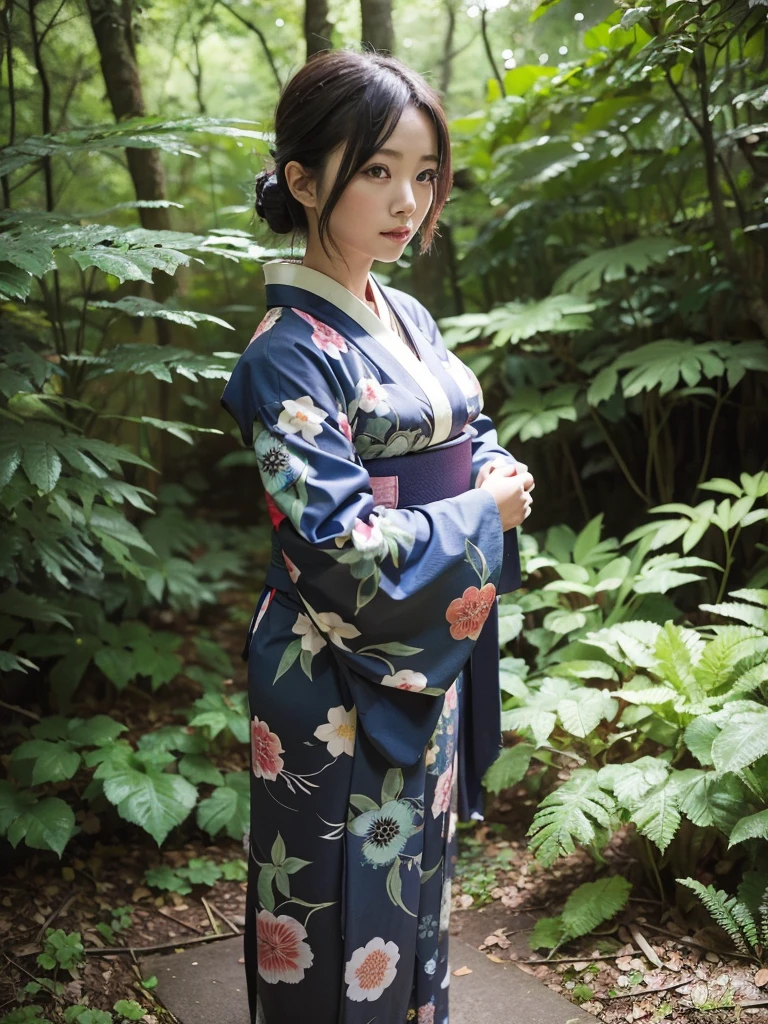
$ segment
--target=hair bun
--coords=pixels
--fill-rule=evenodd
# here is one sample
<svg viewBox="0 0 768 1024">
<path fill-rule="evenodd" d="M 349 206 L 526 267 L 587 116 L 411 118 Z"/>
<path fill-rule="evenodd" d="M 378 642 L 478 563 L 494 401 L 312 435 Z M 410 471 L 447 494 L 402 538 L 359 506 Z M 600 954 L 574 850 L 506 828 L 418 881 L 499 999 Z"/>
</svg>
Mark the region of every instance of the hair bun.
<svg viewBox="0 0 768 1024">
<path fill-rule="evenodd" d="M 273 232 L 283 234 L 291 232 L 295 227 L 285 195 L 274 172 L 261 171 L 255 177 L 255 190 L 256 194 L 255 207 L 258 216 L 265 221 Z"/>
</svg>

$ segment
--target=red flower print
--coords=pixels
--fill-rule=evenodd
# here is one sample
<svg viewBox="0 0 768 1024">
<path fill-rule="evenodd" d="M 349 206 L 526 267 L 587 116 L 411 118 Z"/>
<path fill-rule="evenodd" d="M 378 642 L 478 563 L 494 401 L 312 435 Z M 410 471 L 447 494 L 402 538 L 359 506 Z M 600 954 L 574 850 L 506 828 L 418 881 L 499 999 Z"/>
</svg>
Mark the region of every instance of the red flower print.
<svg viewBox="0 0 768 1024">
<path fill-rule="evenodd" d="M 274 782 L 284 766 L 284 761 L 279 755 L 284 752 L 278 736 L 270 731 L 267 723 L 255 717 L 251 723 L 251 743 L 252 769 L 255 776 Z"/>
<path fill-rule="evenodd" d="M 285 982 L 291 984 L 303 981 L 305 971 L 313 964 L 313 952 L 305 941 L 307 933 L 303 925 L 298 921 L 286 915 L 275 916 L 267 910 L 263 910 L 257 914 L 257 949 L 258 973 L 268 983 Z"/>
<path fill-rule="evenodd" d="M 446 620 L 451 623 L 450 630 L 451 636 L 458 641 L 467 638 L 477 640 L 483 625 L 493 606 L 496 594 L 496 587 L 491 583 L 486 583 L 480 590 L 474 586 L 470 586 L 465 589 L 461 598 L 454 599 L 450 604 L 446 612 Z"/>
<path fill-rule="evenodd" d="M 348 352 L 346 341 L 338 332 L 301 310 L 292 307 L 293 312 L 313 326 L 312 340 L 314 344 L 332 358 L 340 359 L 340 352 Z"/>
<path fill-rule="evenodd" d="M 271 495 L 265 491 L 265 497 L 270 519 L 274 528 L 277 529 L 282 521 L 286 518 L 286 515 L 279 510 Z"/>
</svg>

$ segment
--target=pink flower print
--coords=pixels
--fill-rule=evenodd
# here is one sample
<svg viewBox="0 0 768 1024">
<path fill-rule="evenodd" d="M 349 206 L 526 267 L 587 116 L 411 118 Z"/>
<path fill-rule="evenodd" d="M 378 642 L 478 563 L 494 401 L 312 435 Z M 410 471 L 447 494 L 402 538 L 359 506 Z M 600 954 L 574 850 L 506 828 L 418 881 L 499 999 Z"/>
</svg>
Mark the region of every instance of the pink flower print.
<svg viewBox="0 0 768 1024">
<path fill-rule="evenodd" d="M 305 971 L 313 964 L 313 952 L 305 941 L 307 934 L 306 930 L 300 922 L 286 915 L 276 917 L 269 911 L 263 910 L 257 914 L 257 948 L 258 974 L 268 983 L 285 982 L 291 984 L 303 981 Z"/>
<path fill-rule="evenodd" d="M 340 353 L 348 351 L 346 341 L 338 332 L 301 310 L 292 307 L 293 312 L 313 326 L 312 341 L 318 348 L 332 358 L 340 360 Z"/>
<path fill-rule="evenodd" d="M 279 755 L 284 752 L 278 736 L 270 731 L 267 723 L 255 717 L 251 723 L 251 743 L 252 769 L 255 776 L 274 782 L 284 766 L 284 761 Z"/>
<path fill-rule="evenodd" d="M 441 775 L 437 779 L 435 794 L 431 808 L 434 819 L 445 813 L 450 809 L 452 783 L 453 777 L 453 764 L 450 764 Z"/>
<path fill-rule="evenodd" d="M 260 323 L 250 341 L 249 344 L 272 327 L 280 319 L 282 312 L 282 307 L 272 307 L 267 313 Z"/>
<path fill-rule="evenodd" d="M 353 436 L 350 424 L 347 415 L 339 409 L 338 418 L 338 422 L 340 430 L 349 442 L 353 443 Z"/>
<path fill-rule="evenodd" d="M 393 675 L 385 675 L 381 681 L 382 685 L 393 687 L 403 690 L 418 692 L 426 688 L 427 682 L 427 677 L 423 674 L 413 670 L 403 669 Z"/>
<path fill-rule="evenodd" d="M 454 710 L 457 706 L 458 699 L 456 683 L 454 682 L 450 688 L 446 691 L 445 698 L 444 707 L 449 710 Z"/>
<path fill-rule="evenodd" d="M 434 1024 L 435 1018 L 435 1005 L 434 1001 L 429 1001 L 431 1002 L 418 1008 L 418 1019 L 417 1024 Z"/>
<path fill-rule="evenodd" d="M 477 640 L 483 625 L 493 606 L 496 594 L 496 587 L 490 582 L 484 585 L 480 590 L 474 586 L 467 587 L 464 591 L 462 597 L 454 599 L 450 604 L 446 612 L 446 619 L 450 624 L 450 635 L 458 641 L 467 638 Z"/>
</svg>

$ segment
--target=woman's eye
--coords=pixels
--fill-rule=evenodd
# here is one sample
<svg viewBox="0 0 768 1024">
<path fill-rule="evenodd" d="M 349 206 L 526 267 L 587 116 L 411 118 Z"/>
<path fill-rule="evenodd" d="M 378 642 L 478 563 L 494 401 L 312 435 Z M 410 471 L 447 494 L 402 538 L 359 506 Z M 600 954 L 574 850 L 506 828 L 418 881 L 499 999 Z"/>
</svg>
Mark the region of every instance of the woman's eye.
<svg viewBox="0 0 768 1024">
<path fill-rule="evenodd" d="M 377 171 L 385 171 L 387 169 L 380 165 L 376 165 L 368 168 L 364 173 L 380 181 L 380 176 L 374 173 Z M 438 177 L 438 173 L 433 170 L 426 170 L 419 173 L 429 175 L 426 181 L 431 183 L 436 181 Z"/>
</svg>

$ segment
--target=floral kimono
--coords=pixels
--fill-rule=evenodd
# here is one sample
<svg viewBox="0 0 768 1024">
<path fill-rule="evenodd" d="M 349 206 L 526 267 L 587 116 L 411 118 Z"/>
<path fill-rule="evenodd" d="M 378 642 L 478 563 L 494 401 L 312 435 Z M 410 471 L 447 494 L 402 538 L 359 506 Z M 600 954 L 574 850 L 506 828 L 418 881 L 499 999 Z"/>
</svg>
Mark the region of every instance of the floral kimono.
<svg viewBox="0 0 768 1024">
<path fill-rule="evenodd" d="M 251 726 L 251 814 L 245 962 L 252 1024 L 445 1024 L 448 1020 L 448 926 L 456 808 L 459 724 L 465 668 L 496 599 L 506 539 L 494 498 L 473 483 L 487 460 L 511 455 L 499 446 L 475 376 L 444 344 L 433 318 L 415 298 L 367 278 L 380 317 L 339 282 L 296 261 L 276 260 L 265 265 L 267 313 L 233 372 L 221 399 L 255 454 L 274 530 L 272 563 L 252 621 L 246 648 Z M 471 485 L 465 492 L 407 508 L 373 488 L 365 462 L 420 452 L 459 438 L 463 431 L 471 437 Z M 399 319 L 409 343 L 390 329 L 387 305 Z"/>
</svg>

